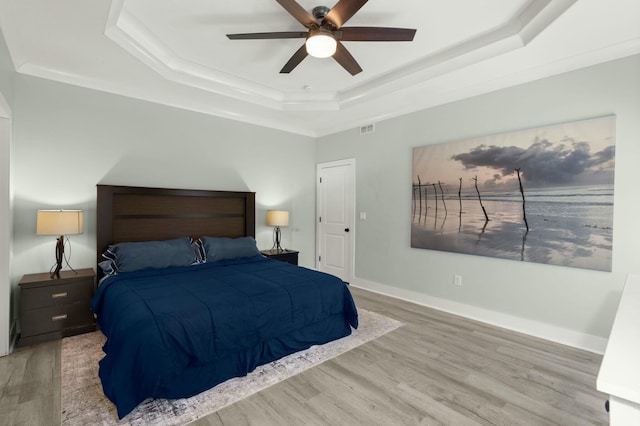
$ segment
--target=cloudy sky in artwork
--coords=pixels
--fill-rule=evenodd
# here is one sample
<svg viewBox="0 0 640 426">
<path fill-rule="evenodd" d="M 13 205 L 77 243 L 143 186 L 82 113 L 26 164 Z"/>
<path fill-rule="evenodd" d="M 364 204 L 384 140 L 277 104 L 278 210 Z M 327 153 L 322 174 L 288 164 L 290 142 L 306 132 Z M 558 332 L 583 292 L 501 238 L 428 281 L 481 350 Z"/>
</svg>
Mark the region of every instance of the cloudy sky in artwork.
<svg viewBox="0 0 640 426">
<path fill-rule="evenodd" d="M 430 184 L 439 182 L 450 191 L 457 190 L 461 177 L 463 189 L 473 185 L 473 179 L 476 175 L 479 183 L 485 190 L 512 191 L 517 187 L 516 167 L 520 169 L 523 183 L 528 188 L 584 186 L 613 184 L 615 147 L 615 115 L 598 118 L 493 135 L 446 143 L 416 147 L 413 151 L 413 183 L 418 184 L 418 175 L 422 184 Z"/>
</svg>

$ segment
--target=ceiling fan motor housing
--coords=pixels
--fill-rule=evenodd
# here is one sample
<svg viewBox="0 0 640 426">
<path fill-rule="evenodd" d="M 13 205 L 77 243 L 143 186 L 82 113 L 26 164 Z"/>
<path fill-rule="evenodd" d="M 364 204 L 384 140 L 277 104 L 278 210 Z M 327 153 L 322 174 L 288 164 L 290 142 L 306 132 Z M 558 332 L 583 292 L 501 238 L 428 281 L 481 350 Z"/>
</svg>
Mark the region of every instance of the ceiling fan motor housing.
<svg viewBox="0 0 640 426">
<path fill-rule="evenodd" d="M 317 21 L 322 21 L 326 16 L 329 12 L 330 10 L 328 7 L 324 6 L 316 6 L 312 11 L 312 13 L 314 17 Z"/>
</svg>

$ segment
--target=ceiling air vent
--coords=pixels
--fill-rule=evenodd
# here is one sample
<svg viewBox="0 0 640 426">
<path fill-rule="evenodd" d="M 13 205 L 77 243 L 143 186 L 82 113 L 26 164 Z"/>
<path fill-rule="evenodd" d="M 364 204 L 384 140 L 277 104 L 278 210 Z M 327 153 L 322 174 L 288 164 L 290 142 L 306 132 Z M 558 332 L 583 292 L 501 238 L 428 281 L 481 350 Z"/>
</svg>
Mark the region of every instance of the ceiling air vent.
<svg viewBox="0 0 640 426">
<path fill-rule="evenodd" d="M 365 135 L 371 133 L 373 133 L 375 130 L 375 124 L 368 124 L 360 127 L 360 133 L 361 135 Z"/>
</svg>

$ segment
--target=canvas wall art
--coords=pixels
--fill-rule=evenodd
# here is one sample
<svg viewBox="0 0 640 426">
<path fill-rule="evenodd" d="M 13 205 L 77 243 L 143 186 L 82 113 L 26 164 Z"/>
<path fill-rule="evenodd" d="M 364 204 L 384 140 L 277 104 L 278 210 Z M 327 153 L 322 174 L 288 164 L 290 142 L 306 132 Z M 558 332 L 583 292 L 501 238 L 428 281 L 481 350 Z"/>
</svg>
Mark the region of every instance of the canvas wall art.
<svg viewBox="0 0 640 426">
<path fill-rule="evenodd" d="M 615 116 L 602 117 L 440 144 L 413 148 L 411 248 L 438 250 L 571 267 L 610 271 L 612 264 L 615 139 Z"/>
</svg>

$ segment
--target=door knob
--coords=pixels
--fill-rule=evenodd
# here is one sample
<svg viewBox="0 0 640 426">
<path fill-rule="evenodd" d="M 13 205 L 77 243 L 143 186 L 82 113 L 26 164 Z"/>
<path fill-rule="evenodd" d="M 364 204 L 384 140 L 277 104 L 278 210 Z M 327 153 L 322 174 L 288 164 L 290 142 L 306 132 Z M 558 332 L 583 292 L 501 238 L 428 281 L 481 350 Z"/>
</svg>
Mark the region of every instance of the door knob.
<svg viewBox="0 0 640 426">
<path fill-rule="evenodd" d="M 346 232 L 350 232 L 350 229 L 349 228 L 345 228 L 344 232 L 345 231 Z"/>
</svg>

